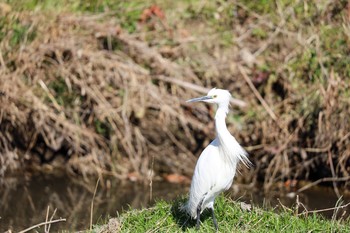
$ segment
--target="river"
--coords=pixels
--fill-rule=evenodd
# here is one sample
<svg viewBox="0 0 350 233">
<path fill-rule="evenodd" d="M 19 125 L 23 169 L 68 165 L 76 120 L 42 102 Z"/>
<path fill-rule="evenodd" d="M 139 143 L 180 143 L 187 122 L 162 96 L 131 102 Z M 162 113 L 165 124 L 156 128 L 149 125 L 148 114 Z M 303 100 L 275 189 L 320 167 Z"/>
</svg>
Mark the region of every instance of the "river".
<svg viewBox="0 0 350 233">
<path fill-rule="evenodd" d="M 90 221 L 90 209 L 95 187 L 95 183 L 91 183 L 79 181 L 65 175 L 59 176 L 51 176 L 37 175 L 35 176 L 23 176 L 3 179 L 0 188 L 0 232 L 4 232 L 10 229 L 13 233 L 44 221 L 45 221 L 48 205 L 50 208 L 50 217 L 56 208 L 57 209 L 54 219 L 60 218 L 67 218 L 66 222 L 57 223 L 51 226 L 51 232 L 62 230 L 75 231 L 88 229 Z M 108 216 L 115 217 L 124 210 L 130 208 L 138 208 L 150 206 L 157 199 L 172 200 L 179 196 L 187 193 L 189 188 L 189 184 L 184 185 L 180 184 L 174 184 L 163 182 L 153 182 L 152 187 L 152 193 L 149 186 L 132 182 L 121 182 L 115 179 L 105 179 L 98 187 L 94 200 L 93 223 L 103 223 Z M 277 191 L 268 193 L 264 193 L 261 188 L 246 188 L 240 185 L 234 185 L 226 194 L 235 200 L 244 201 L 259 206 L 275 207 L 281 203 L 289 208 L 296 203 L 295 197 L 289 197 L 286 192 Z M 310 210 L 334 207 L 338 199 L 331 188 L 314 187 L 300 194 L 300 201 Z M 322 213 L 327 217 L 331 217 L 333 211 Z M 344 198 L 345 203 L 350 201 L 350 196 Z"/>
</svg>

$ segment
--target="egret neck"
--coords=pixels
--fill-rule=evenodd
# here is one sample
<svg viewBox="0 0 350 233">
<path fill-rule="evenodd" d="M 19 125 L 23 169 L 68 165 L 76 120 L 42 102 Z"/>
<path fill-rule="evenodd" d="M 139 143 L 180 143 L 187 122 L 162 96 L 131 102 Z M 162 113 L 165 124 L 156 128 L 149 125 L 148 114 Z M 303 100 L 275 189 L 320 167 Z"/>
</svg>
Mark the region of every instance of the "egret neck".
<svg viewBox="0 0 350 233">
<path fill-rule="evenodd" d="M 220 103 L 219 105 L 218 103 L 218 108 L 216 112 L 215 118 L 216 132 L 218 139 L 219 137 L 220 142 L 224 142 L 223 140 L 229 135 L 231 135 L 228 130 L 226 125 L 226 121 L 225 120 L 229 110 L 227 104 Z"/>
<path fill-rule="evenodd" d="M 226 117 L 229 111 L 229 107 L 228 104 L 224 103 L 218 103 L 218 108 L 216 112 L 215 119 L 216 131 L 217 137 L 219 141 L 222 146 L 222 150 L 224 157 L 225 160 L 231 163 L 235 163 L 237 162 L 232 155 L 232 151 L 230 149 L 232 142 L 231 140 L 233 139 L 235 144 L 236 143 L 237 143 L 236 139 L 231 135 L 227 128 L 226 123 Z"/>
</svg>

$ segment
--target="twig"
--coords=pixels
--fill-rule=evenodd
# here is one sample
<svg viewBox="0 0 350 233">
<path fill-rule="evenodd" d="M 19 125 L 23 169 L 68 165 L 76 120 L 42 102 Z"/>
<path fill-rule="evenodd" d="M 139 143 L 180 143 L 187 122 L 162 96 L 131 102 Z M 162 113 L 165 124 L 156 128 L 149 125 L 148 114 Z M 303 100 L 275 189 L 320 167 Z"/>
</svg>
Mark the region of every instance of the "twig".
<svg viewBox="0 0 350 233">
<path fill-rule="evenodd" d="M 243 77 L 254 94 L 263 106 L 272 119 L 279 125 L 277 121 L 277 117 L 275 114 L 263 98 L 257 90 L 251 80 L 250 80 L 242 66 L 238 65 L 238 68 Z"/>
<path fill-rule="evenodd" d="M 303 150 L 305 150 L 307 152 L 315 153 L 319 153 L 328 151 L 331 147 L 331 144 L 327 145 L 329 146 L 318 148 L 303 148 Z M 300 149 L 297 147 L 293 147 L 293 149 Z"/>
<path fill-rule="evenodd" d="M 154 153 L 152 153 L 152 160 L 151 164 L 150 179 L 150 184 L 149 182 L 150 190 L 150 202 L 152 201 L 153 189 L 153 177 L 154 161 Z"/>
<path fill-rule="evenodd" d="M 58 104 L 55 98 L 51 93 L 49 89 L 45 83 L 40 79 L 39 81 L 38 81 L 43 90 L 44 90 L 49 98 L 53 104 L 53 105 L 57 111 L 61 112 L 63 111 L 61 106 Z"/>
<path fill-rule="evenodd" d="M 331 171 L 332 175 L 333 178 L 337 178 L 335 173 L 334 166 L 333 164 L 331 151 L 329 149 L 328 153 L 328 157 Z M 336 181 L 333 180 L 332 182 L 334 191 L 338 198 L 340 198 L 341 195 L 340 194 L 338 189 L 336 185 Z"/>
<path fill-rule="evenodd" d="M 296 191 L 298 192 L 299 192 L 299 193 L 304 191 L 320 183 L 325 182 L 335 182 L 346 181 L 350 180 L 350 176 L 346 176 L 348 177 L 343 177 L 339 178 L 335 177 L 330 177 L 322 178 L 316 181 L 304 186 Z"/>
<path fill-rule="evenodd" d="M 202 93 L 206 93 L 210 90 L 209 88 L 205 88 L 201 86 L 191 83 L 181 80 L 174 78 L 163 76 L 156 76 L 153 78 L 170 83 L 172 83 L 182 87 L 196 91 Z M 247 106 L 246 102 L 243 101 L 235 98 L 231 97 L 230 103 L 239 107 L 243 108 Z"/>
<path fill-rule="evenodd" d="M 339 197 L 339 198 L 336 203 L 335 208 L 337 208 L 333 211 L 332 220 L 333 221 L 337 220 L 336 219 L 336 217 L 340 209 L 341 204 L 343 203 L 342 198 L 343 197 Z M 350 204 L 349 202 L 348 204 Z"/>
<path fill-rule="evenodd" d="M 49 210 L 50 208 L 48 204 L 47 209 L 45 221 L 47 222 L 48 220 Z M 47 230 L 47 225 L 45 225 L 44 230 L 45 233 L 49 232 L 48 228 Z"/>
<path fill-rule="evenodd" d="M 31 230 L 41 226 L 54 223 L 66 221 L 66 219 L 57 219 L 55 220 L 54 220 L 46 222 L 46 221 L 35 225 L 25 229 L 19 232 L 19 233 L 23 233 L 28 232 Z"/>
<path fill-rule="evenodd" d="M 282 208 L 283 208 L 284 211 L 289 210 L 287 211 L 291 211 L 293 210 L 287 207 L 288 206 L 283 205 L 279 198 L 277 198 L 277 200 Z"/>
<path fill-rule="evenodd" d="M 31 195 L 30 195 L 28 190 L 27 187 L 24 187 L 24 190 L 27 195 L 26 195 L 28 199 L 29 203 L 30 206 L 33 211 L 35 211 L 35 206 L 32 198 Z"/>
<path fill-rule="evenodd" d="M 301 205 L 307 213 L 308 212 L 307 208 L 305 206 L 301 201 L 300 203 L 299 196 L 298 194 L 296 197 L 296 216 L 300 215 L 299 214 L 298 212 L 300 207 Z"/>
<path fill-rule="evenodd" d="M 295 214 L 297 217 L 299 209 L 300 206 L 299 195 L 296 195 L 296 199 Z"/>
<path fill-rule="evenodd" d="M 7 68 L 6 64 L 4 60 L 2 51 L 0 49 L 0 64 L 2 68 L 6 70 Z"/>
<path fill-rule="evenodd" d="M 325 209 L 315 210 L 303 212 L 298 214 L 298 216 L 301 215 L 312 213 L 318 213 L 332 210 L 339 209 L 343 209 L 350 205 L 350 202 L 346 204 L 341 206 L 328 208 Z"/>
<path fill-rule="evenodd" d="M 57 209 L 58 208 L 56 208 L 53 213 L 50 219 L 51 222 L 53 218 L 56 213 Z M 51 227 L 51 224 L 49 224 L 48 227 L 47 232 L 49 232 Z M 46 232 L 45 231 L 45 233 L 46 233 Z"/>
<path fill-rule="evenodd" d="M 344 141 L 350 136 L 350 132 L 347 133 L 347 134 L 340 139 L 340 143 Z M 350 7 L 350 4 L 349 5 Z"/>
<path fill-rule="evenodd" d="M 95 189 L 94 191 L 93 198 L 91 202 L 90 217 L 90 232 L 92 229 L 93 213 L 93 206 L 94 208 L 93 204 L 97 190 L 100 178 L 101 177 L 99 177 L 96 183 Z"/>
</svg>

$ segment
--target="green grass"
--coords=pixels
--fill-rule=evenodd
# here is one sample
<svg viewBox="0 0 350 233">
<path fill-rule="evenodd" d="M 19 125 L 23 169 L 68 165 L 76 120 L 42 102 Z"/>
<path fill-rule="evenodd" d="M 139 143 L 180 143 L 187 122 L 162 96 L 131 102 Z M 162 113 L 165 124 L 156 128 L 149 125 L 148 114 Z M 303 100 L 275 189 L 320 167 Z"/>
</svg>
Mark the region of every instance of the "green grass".
<svg viewBox="0 0 350 233">
<path fill-rule="evenodd" d="M 16 0 L 7 2 L 16 10 L 19 11 L 37 11 L 46 12 L 55 11 L 55 12 L 59 11 L 63 12 L 64 11 L 82 13 L 99 13 L 107 11 L 114 11 L 114 17 L 119 20 L 121 26 L 129 32 L 135 32 L 138 20 L 142 12 L 142 10 L 151 5 L 152 5 L 152 2 L 146 2 L 138 0 L 136 1 L 130 1 L 108 0 L 103 1 L 95 0 L 80 1 L 74 0 L 75 1 L 65 0 L 61 1 L 45 0 L 40 1 L 38 0 L 31 0 L 27 1 L 21 0 Z"/>
<path fill-rule="evenodd" d="M 307 217 L 303 216 L 296 216 L 295 210 L 286 210 L 282 209 L 278 211 L 270 209 L 266 210 L 259 208 L 253 207 L 251 211 L 242 210 L 239 203 L 223 197 L 219 197 L 215 205 L 215 211 L 219 227 L 219 232 L 350 232 L 350 226 L 348 220 L 344 222 L 327 220 L 316 214 L 311 214 Z M 170 203 L 159 201 L 153 208 L 138 210 L 130 210 L 122 214 L 119 218 L 121 226 L 121 232 L 212 232 L 215 231 L 210 213 L 205 211 L 201 217 L 202 222 L 200 230 L 198 231 L 196 229 L 194 220 L 189 220 L 187 216 L 179 210 L 179 206 L 186 200 L 180 199 Z M 96 226 L 92 232 L 98 232 L 99 227 Z"/>
<path fill-rule="evenodd" d="M 12 48 L 13 47 L 17 46 L 22 43 L 26 40 L 29 42 L 33 40 L 34 40 L 35 36 L 36 36 L 35 29 L 30 30 L 30 26 L 28 23 L 27 25 L 22 23 L 17 19 L 15 17 L 11 18 L 9 18 L 1 16 L 0 19 L 0 41 L 4 39 L 8 34 L 9 36 L 9 44 Z"/>
</svg>

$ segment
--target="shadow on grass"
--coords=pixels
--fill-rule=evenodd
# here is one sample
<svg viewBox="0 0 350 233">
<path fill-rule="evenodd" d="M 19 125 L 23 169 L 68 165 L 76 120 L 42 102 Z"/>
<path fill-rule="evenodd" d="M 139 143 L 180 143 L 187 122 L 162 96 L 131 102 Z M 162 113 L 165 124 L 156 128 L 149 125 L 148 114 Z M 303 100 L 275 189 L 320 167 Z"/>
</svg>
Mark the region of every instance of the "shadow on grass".
<svg viewBox="0 0 350 233">
<path fill-rule="evenodd" d="M 171 208 L 171 213 L 174 220 L 180 228 L 184 231 L 188 228 L 195 228 L 196 226 L 196 220 L 190 217 L 181 207 L 186 204 L 187 199 L 183 197 L 174 201 Z M 206 219 L 211 218 L 210 210 L 209 212 L 206 208 L 200 216 L 201 218 L 201 225 Z"/>
</svg>

